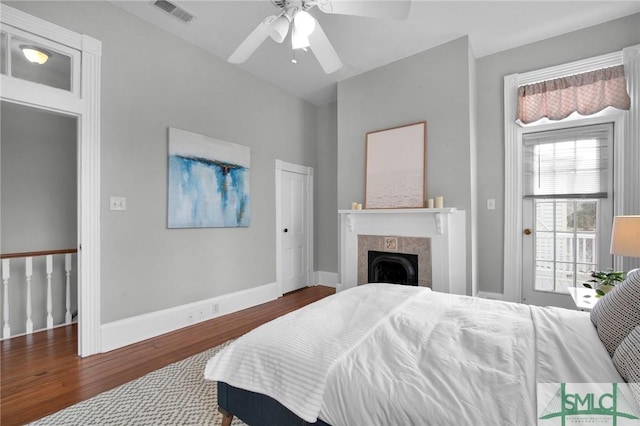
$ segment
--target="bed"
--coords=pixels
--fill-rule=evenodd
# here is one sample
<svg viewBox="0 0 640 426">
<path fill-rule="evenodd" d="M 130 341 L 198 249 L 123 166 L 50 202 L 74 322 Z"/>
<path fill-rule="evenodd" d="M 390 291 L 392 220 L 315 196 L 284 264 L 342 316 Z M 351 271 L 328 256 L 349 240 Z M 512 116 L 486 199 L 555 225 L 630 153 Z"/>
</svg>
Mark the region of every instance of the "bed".
<svg viewBox="0 0 640 426">
<path fill-rule="evenodd" d="M 205 379 L 218 382 L 218 405 L 228 425 L 234 415 L 250 425 L 426 425 L 430 424 L 481 425 L 535 425 L 559 384 L 619 384 L 620 405 L 629 413 L 638 413 L 637 399 L 640 395 L 637 383 L 625 384 L 640 381 L 640 275 L 639 271 L 602 299 L 591 313 L 548 307 L 541 307 L 434 292 L 427 288 L 389 284 L 369 284 L 342 291 L 268 323 L 239 338 L 209 361 L 204 372 Z"/>
</svg>

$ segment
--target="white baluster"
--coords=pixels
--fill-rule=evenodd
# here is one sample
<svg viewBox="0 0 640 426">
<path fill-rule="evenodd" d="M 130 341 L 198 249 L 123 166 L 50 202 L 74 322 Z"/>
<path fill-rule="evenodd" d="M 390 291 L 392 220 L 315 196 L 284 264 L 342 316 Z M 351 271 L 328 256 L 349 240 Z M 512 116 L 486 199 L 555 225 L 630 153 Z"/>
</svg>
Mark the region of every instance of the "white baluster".
<svg viewBox="0 0 640 426">
<path fill-rule="evenodd" d="M 51 281 L 53 269 L 53 255 L 46 255 L 46 264 L 47 286 L 47 298 L 46 302 L 47 312 L 47 329 L 53 328 L 52 303 L 52 292 Z"/>
<path fill-rule="evenodd" d="M 10 338 L 11 335 L 9 321 L 9 307 L 8 284 L 10 276 L 10 259 L 2 259 L 2 276 L 4 292 L 3 297 L 3 338 L 6 339 Z"/>
<path fill-rule="evenodd" d="M 72 316 L 70 310 L 71 301 L 70 288 L 70 278 L 71 270 L 72 266 L 71 265 L 72 255 L 69 253 L 65 255 L 65 261 L 66 283 L 66 307 L 65 320 L 67 324 L 70 324 L 72 320 Z"/>
<path fill-rule="evenodd" d="M 26 322 L 26 333 L 30 335 L 33 331 L 33 328 L 31 298 L 31 288 L 32 266 L 32 257 L 25 257 L 25 271 L 27 287 L 26 312 L 27 317 Z"/>
</svg>

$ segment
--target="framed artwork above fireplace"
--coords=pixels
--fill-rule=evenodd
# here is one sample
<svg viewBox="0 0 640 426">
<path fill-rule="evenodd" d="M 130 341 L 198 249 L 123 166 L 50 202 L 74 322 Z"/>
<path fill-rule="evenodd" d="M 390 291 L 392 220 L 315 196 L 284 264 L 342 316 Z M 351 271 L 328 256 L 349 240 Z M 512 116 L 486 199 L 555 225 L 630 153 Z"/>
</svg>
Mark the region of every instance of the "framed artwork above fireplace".
<svg viewBox="0 0 640 426">
<path fill-rule="evenodd" d="M 426 121 L 367 133 L 366 144 L 365 208 L 370 209 L 399 208 L 425 208 L 426 180 Z"/>
</svg>

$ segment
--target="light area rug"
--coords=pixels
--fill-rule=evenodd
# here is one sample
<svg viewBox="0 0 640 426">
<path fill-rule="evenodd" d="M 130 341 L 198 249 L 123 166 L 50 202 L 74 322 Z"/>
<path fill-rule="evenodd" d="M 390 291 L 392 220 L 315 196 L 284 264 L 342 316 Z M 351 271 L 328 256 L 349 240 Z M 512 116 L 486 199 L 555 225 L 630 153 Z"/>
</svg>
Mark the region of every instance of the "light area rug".
<svg viewBox="0 0 640 426">
<path fill-rule="evenodd" d="M 227 342 L 208 350 L 150 373 L 142 377 L 29 424 L 34 425 L 77 426 L 134 425 L 221 425 L 222 417 L 217 408 L 217 383 L 204 380 L 203 373 L 207 360 L 231 342 Z M 241 420 L 234 418 L 232 425 L 246 425 Z"/>
</svg>

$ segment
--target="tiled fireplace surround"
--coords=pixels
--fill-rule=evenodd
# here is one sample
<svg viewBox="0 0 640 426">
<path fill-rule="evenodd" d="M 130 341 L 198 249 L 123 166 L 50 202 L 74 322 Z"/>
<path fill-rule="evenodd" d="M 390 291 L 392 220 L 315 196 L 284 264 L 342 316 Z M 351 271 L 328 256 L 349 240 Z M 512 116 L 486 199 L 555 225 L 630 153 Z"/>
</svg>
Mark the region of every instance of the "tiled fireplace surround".
<svg viewBox="0 0 640 426">
<path fill-rule="evenodd" d="M 465 224 L 466 212 L 451 208 L 440 209 L 404 209 L 340 210 L 340 255 L 338 292 L 368 282 L 367 267 L 368 263 L 367 254 L 368 250 L 414 254 L 418 254 L 418 278 L 420 286 L 428 286 L 437 291 L 461 294 L 466 294 L 466 271 Z M 387 238 L 397 238 L 396 251 L 385 247 Z"/>
</svg>

